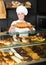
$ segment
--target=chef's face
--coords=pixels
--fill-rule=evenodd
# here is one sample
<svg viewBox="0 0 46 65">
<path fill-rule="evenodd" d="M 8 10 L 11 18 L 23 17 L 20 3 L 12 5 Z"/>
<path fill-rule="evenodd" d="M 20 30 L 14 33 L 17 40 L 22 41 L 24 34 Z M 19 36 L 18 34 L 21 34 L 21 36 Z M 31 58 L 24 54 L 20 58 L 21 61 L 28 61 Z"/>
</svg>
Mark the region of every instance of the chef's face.
<svg viewBox="0 0 46 65">
<path fill-rule="evenodd" d="M 25 15 L 23 14 L 25 13 L 20 13 L 18 14 L 17 15 L 19 20 L 24 20 Z"/>
</svg>

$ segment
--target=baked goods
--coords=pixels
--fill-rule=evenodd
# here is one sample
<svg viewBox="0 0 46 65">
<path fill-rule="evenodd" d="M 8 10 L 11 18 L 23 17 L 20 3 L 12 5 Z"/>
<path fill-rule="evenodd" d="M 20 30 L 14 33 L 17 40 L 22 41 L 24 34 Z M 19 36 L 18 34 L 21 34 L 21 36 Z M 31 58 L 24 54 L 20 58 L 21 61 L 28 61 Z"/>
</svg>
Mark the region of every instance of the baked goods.
<svg viewBox="0 0 46 65">
<path fill-rule="evenodd" d="M 39 60 L 40 58 L 40 56 L 36 53 L 31 53 L 33 54 L 29 53 L 28 54 L 30 57 L 31 55 L 31 58 L 35 60 Z"/>
<path fill-rule="evenodd" d="M 12 1 L 12 7 L 17 7 L 21 5 L 21 3 L 17 1 Z"/>
<path fill-rule="evenodd" d="M 0 55 L 0 61 L 4 60 L 3 59 Z"/>
<path fill-rule="evenodd" d="M 22 42 L 29 44 L 29 39 L 22 39 Z"/>
<path fill-rule="evenodd" d="M 16 42 L 20 41 L 18 39 L 18 37 L 13 37 L 14 41 Z"/>
<path fill-rule="evenodd" d="M 4 2 L 3 0 L 0 0 L 0 19 L 5 19 L 6 17 L 6 12 Z"/>
<path fill-rule="evenodd" d="M 6 61 L 10 59 L 6 57 L 5 57 L 2 58 Z"/>
<path fill-rule="evenodd" d="M 28 0 L 26 3 L 26 4 L 31 6 L 31 4 Z"/>
<path fill-rule="evenodd" d="M 2 53 L 0 51 L 0 57 L 2 57 Z"/>
<path fill-rule="evenodd" d="M 10 54 L 8 55 L 13 55 L 13 53 L 10 49 L 8 53 Z"/>
<path fill-rule="evenodd" d="M 30 53 L 29 52 L 33 53 L 32 49 L 28 47 L 22 47 L 22 50 L 23 48 L 26 52 Z"/>
<path fill-rule="evenodd" d="M 25 4 L 25 7 L 30 8 L 31 8 L 31 4 L 28 0 Z"/>
<path fill-rule="evenodd" d="M 14 65 L 14 61 L 11 59 L 10 59 L 5 62 L 9 64 L 7 65 Z"/>
<path fill-rule="evenodd" d="M 12 59 L 17 63 L 21 63 L 22 61 L 18 58 L 14 56 L 11 56 L 11 60 Z"/>
<path fill-rule="evenodd" d="M 29 53 L 26 54 L 29 55 L 32 59 L 37 60 L 41 59 L 40 58 L 40 57 L 37 53 L 33 52 L 34 51 L 30 48 L 28 47 L 24 48 L 24 47 L 22 48 Z"/>
<path fill-rule="evenodd" d="M 10 41 L 6 41 L 4 44 L 4 45 L 8 45 L 6 46 L 11 45 L 11 42 Z"/>
<path fill-rule="evenodd" d="M 5 56 L 9 56 L 9 53 L 7 52 L 3 52 L 2 55 Z"/>
<path fill-rule="evenodd" d="M 0 40 L 0 43 L 6 45 L 11 45 L 11 42 L 7 40 Z"/>
<path fill-rule="evenodd" d="M 24 58 L 19 54 L 12 48 L 11 49 L 11 50 L 17 58 L 22 59 Z"/>
<path fill-rule="evenodd" d="M 29 40 L 28 36 L 21 36 L 22 40 L 22 42 L 29 44 L 30 40 Z"/>
<path fill-rule="evenodd" d="M 32 41 L 40 42 L 44 42 L 45 40 L 46 39 L 41 36 L 35 36 L 37 35 L 33 36 L 29 36 L 29 37 L 31 40 Z"/>
<path fill-rule="evenodd" d="M 3 54 L 1 55 L 5 57 L 10 55 L 8 54 L 10 53 L 6 52 L 2 51 L 4 50 L 0 50 L 0 53 Z"/>
<path fill-rule="evenodd" d="M 3 61 L 2 60 L 2 65 L 8 65 L 8 63 L 7 63 Z"/>
<path fill-rule="evenodd" d="M 18 28 L 30 28 L 34 25 L 29 24 L 31 23 L 25 22 L 17 22 L 17 23 L 12 26 L 14 26 Z"/>
</svg>

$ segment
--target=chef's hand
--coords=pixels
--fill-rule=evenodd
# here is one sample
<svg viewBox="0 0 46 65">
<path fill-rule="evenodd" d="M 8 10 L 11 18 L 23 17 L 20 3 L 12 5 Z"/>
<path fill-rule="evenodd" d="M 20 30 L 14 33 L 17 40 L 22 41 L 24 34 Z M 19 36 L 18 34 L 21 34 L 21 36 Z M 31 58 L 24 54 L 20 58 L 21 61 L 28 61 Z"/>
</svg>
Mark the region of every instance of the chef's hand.
<svg viewBox="0 0 46 65">
<path fill-rule="evenodd" d="M 16 27 L 12 26 L 11 26 L 9 30 L 10 33 L 14 33 L 14 28 Z"/>
<path fill-rule="evenodd" d="M 30 27 L 30 32 L 36 31 L 35 30 L 35 28 L 33 26 L 31 29 Z"/>
</svg>

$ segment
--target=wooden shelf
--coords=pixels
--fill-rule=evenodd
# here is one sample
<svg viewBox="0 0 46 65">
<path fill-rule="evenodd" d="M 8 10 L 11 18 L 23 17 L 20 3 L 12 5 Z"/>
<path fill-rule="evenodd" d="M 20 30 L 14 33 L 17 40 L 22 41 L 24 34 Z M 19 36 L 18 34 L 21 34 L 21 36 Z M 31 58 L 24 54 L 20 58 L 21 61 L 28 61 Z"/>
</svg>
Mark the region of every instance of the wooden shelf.
<svg viewBox="0 0 46 65">
<path fill-rule="evenodd" d="M 10 9 L 13 8 L 13 9 L 18 7 L 19 5 L 15 4 L 14 6 L 12 3 L 13 2 L 5 2 L 6 6 L 6 9 Z M 27 8 L 31 8 L 31 6 L 27 5 L 26 7 L 25 3 L 21 3 L 20 5 L 23 5 Z"/>
</svg>

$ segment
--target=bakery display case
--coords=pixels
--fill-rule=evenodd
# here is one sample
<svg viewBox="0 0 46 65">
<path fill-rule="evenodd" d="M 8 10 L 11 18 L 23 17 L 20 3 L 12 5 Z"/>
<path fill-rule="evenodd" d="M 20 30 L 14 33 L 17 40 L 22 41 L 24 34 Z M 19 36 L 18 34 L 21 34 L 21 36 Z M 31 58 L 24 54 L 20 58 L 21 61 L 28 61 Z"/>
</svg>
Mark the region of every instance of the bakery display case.
<svg viewBox="0 0 46 65">
<path fill-rule="evenodd" d="M 3 65 L 3 63 L 8 65 L 12 64 L 10 65 L 24 65 L 33 64 L 37 63 L 44 62 L 46 61 L 46 38 L 43 37 L 35 33 L 35 35 L 33 32 L 33 36 L 31 32 L 29 36 L 22 36 L 20 37 L 18 36 L 14 38 L 12 36 L 19 33 L 17 33 L 17 32 L 13 34 L 6 32 L 8 31 L 5 32 L 0 32 L 0 60 L 2 63 Z M 27 32 L 23 34 L 29 33 L 30 32 Z M 18 34 L 22 34 L 24 33 L 20 33 Z"/>
</svg>

